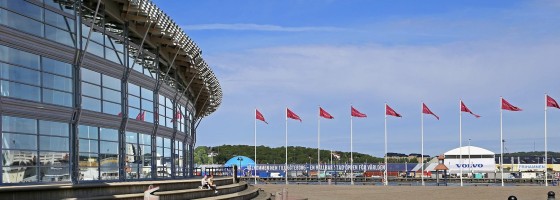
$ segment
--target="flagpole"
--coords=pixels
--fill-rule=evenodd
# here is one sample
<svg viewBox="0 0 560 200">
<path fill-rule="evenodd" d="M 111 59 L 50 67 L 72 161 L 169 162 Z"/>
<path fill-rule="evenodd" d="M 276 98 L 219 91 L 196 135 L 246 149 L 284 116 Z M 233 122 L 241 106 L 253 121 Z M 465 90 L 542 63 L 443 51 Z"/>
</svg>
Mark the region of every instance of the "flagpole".
<svg viewBox="0 0 560 200">
<path fill-rule="evenodd" d="M 548 162 L 547 157 L 547 95 L 545 92 L 545 99 L 544 110 L 545 124 L 544 122 L 545 128 L 544 136 L 545 138 L 545 146 L 544 144 L 545 150 L 545 156 L 544 160 L 545 166 L 545 174 L 544 172 L 545 178 L 545 186 L 548 186 L 547 171 L 548 171 L 547 169 L 548 165 L 547 167 Z"/>
<path fill-rule="evenodd" d="M 460 185 L 462 188 L 463 184 L 463 162 L 464 164 L 462 157 L 462 100 L 460 100 L 459 108 L 459 117 L 460 125 L 459 130 L 460 146 L 459 151 L 460 149 L 460 165 L 461 163 L 460 170 Z"/>
<path fill-rule="evenodd" d="M 425 184 L 424 179 L 424 164 L 423 160 L 424 150 L 424 127 L 423 129 L 424 123 L 424 112 L 423 114 L 424 105 L 422 101 L 421 108 L 421 143 L 421 154 L 422 166 L 421 164 L 422 172 L 421 178 L 422 186 L 426 185 Z"/>
<path fill-rule="evenodd" d="M 320 111 L 321 107 L 319 105 L 318 125 L 318 146 L 317 169 L 316 168 L 317 172 L 317 175 L 318 183 L 320 183 L 320 179 L 319 175 L 320 171 L 320 120 L 321 116 L 319 115 L 321 115 Z M 311 167 L 311 162 L 310 165 Z M 308 175 L 309 177 L 309 174 Z"/>
<path fill-rule="evenodd" d="M 257 178 L 256 180 L 257 172 L 257 142 L 256 144 L 257 138 L 257 124 L 256 126 L 257 121 L 256 117 L 255 117 L 254 122 L 254 153 L 255 153 L 254 157 L 255 159 L 254 178 L 255 186 L 257 183 Z M 255 115 L 256 115 L 257 110 L 255 107 Z"/>
<path fill-rule="evenodd" d="M 351 127 L 350 125 L 351 139 L 350 137 L 351 141 L 351 150 L 350 152 L 351 156 L 350 160 L 351 162 L 350 171 L 351 185 L 354 185 L 353 174 L 353 123 L 352 118 L 353 120 L 352 114 L 350 117 L 351 121 L 350 119 L 350 123 Z"/>
<path fill-rule="evenodd" d="M 385 103 L 385 114 L 384 121 L 385 119 L 384 126 L 384 134 L 385 152 L 384 160 L 385 164 L 384 177 L 384 185 L 388 186 L 387 173 L 387 139 L 387 107 L 387 103 Z"/>
<path fill-rule="evenodd" d="M 287 152 L 288 142 L 288 121 L 287 112 L 288 108 L 286 106 L 285 121 L 285 131 L 286 129 L 285 136 L 285 169 L 285 184 L 288 185 L 288 169 L 287 162 L 288 156 L 287 158 L 288 150 Z"/>
<path fill-rule="evenodd" d="M 500 148 L 500 162 L 501 180 L 501 186 L 504 186 L 503 167 L 503 110 L 501 106 L 502 106 L 503 102 L 503 97 L 500 97 Z"/>
</svg>

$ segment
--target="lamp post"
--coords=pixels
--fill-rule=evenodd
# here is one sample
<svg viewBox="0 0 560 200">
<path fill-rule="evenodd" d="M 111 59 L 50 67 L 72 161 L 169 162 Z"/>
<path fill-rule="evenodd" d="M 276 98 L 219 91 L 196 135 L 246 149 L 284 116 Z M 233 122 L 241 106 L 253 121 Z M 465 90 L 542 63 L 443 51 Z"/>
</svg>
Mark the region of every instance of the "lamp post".
<svg viewBox="0 0 560 200">
<path fill-rule="evenodd" d="M 243 158 L 242 157 L 238 157 L 237 159 L 239 162 L 239 171 L 241 171 L 241 163 L 243 160 Z M 241 174 L 240 173 L 240 175 L 241 175 Z"/>
<path fill-rule="evenodd" d="M 471 140 L 469 137 L 468 142 L 468 156 L 469 162 L 468 160 L 469 166 L 469 170 L 471 173 L 471 177 L 473 172 L 472 171 L 471 155 L 470 151 L 471 143 L 470 145 Z"/>
</svg>

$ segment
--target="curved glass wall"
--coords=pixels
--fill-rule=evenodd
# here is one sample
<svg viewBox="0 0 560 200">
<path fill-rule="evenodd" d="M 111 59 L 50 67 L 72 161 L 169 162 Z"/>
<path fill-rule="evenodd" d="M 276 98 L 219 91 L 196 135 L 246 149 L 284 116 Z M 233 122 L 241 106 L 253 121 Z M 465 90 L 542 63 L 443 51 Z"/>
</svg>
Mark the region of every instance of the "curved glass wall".
<svg viewBox="0 0 560 200">
<path fill-rule="evenodd" d="M 99 14 L 95 24 L 91 24 L 87 16 L 78 16 L 71 6 L 62 5 L 53 0 L 0 0 L 0 29 L 10 31 L 6 38 L 18 38 L 14 40 L 0 41 L 0 97 L 15 102 L 26 102 L 16 109 L 20 114 L 1 114 L 2 141 L 0 151 L 2 158 L 2 184 L 53 182 L 93 182 L 165 179 L 192 176 L 192 125 L 195 113 L 191 94 L 182 92 L 183 86 L 167 76 L 166 82 L 162 80 L 165 73 L 157 69 L 168 62 L 158 58 L 153 49 L 139 52 L 140 46 L 129 38 L 125 39 L 127 32 L 105 21 L 103 13 Z M 183 94 L 181 102 L 187 101 L 187 105 L 179 104 L 176 96 L 165 96 L 156 86 L 156 81 L 161 81 L 167 91 L 170 85 L 176 94 Z M 86 42 L 91 29 L 91 36 L 86 50 Z M 149 123 L 137 123 L 132 120 L 144 121 Z M 134 71 L 128 74 L 127 66 Z M 156 118 L 159 122 L 159 127 L 155 127 Z M 147 130 L 141 133 L 130 130 Z M 127 113 L 128 118 L 122 118 L 123 113 Z M 172 139 L 170 135 L 176 135 L 178 139 Z M 88 13 L 87 8 L 79 12 Z M 83 51 L 88 55 L 80 57 Z M 76 6 L 84 1 L 76 1 Z M 36 116 L 28 112 L 38 112 Z M 57 49 L 52 51 L 44 49 Z"/>
</svg>

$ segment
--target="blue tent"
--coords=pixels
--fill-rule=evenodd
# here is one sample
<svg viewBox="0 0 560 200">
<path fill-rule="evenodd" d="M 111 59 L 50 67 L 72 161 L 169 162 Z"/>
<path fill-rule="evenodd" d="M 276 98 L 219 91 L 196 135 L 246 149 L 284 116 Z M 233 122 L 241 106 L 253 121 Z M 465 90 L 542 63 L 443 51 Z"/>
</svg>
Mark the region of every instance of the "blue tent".
<svg viewBox="0 0 560 200">
<path fill-rule="evenodd" d="M 241 159 L 241 168 L 247 168 L 248 165 L 253 166 L 255 165 L 255 161 L 248 157 L 244 156 L 235 156 L 227 161 L 224 165 L 226 167 L 231 167 L 234 165 L 239 165 Z"/>
</svg>

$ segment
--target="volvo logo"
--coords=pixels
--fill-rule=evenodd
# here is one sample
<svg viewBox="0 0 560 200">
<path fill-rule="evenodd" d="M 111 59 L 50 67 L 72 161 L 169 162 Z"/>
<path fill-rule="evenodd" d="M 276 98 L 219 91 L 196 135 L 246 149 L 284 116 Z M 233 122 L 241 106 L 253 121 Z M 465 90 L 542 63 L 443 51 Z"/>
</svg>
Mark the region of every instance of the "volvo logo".
<svg viewBox="0 0 560 200">
<path fill-rule="evenodd" d="M 485 165 L 481 164 L 457 164 L 455 165 L 459 168 L 481 168 Z"/>
</svg>

